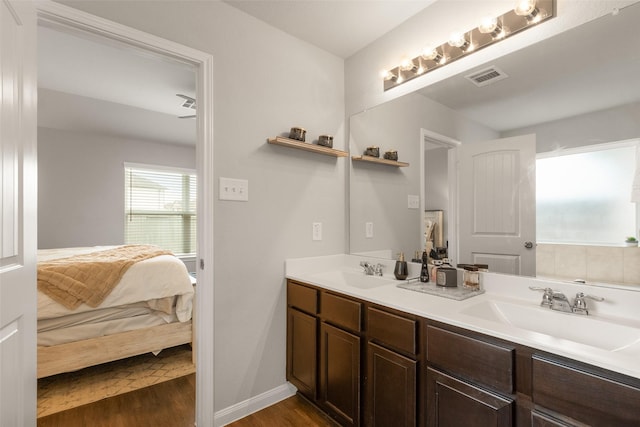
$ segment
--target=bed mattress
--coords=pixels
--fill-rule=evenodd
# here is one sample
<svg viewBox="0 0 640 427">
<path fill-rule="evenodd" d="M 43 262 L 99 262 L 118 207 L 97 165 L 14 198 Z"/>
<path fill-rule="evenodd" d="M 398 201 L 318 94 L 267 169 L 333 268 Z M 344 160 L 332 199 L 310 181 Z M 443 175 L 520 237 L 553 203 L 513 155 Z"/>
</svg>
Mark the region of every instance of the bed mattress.
<svg viewBox="0 0 640 427">
<path fill-rule="evenodd" d="M 192 313 L 194 290 L 192 279 L 182 261 L 171 255 L 162 255 L 133 264 L 124 274 L 118 284 L 96 309 L 83 304 L 72 311 L 38 291 L 38 346 L 49 346 L 174 322 L 185 322 L 191 319 Z M 98 246 L 100 247 L 38 250 L 38 261 L 46 261 L 113 248 L 113 246 Z"/>
<path fill-rule="evenodd" d="M 125 272 L 119 283 L 114 289 L 96 309 L 111 307 L 117 307 L 140 302 L 146 302 L 152 308 L 171 312 L 173 299 L 175 298 L 175 314 L 180 321 L 188 321 L 191 317 L 194 291 L 191 280 L 184 263 L 174 256 L 168 255 L 163 255 L 135 263 Z M 59 317 L 67 314 L 95 310 L 84 303 L 74 310 L 70 310 L 38 291 L 38 319 Z M 44 261 L 108 249 L 113 247 L 92 247 L 85 248 L 46 249 L 38 251 L 38 261 Z"/>
</svg>

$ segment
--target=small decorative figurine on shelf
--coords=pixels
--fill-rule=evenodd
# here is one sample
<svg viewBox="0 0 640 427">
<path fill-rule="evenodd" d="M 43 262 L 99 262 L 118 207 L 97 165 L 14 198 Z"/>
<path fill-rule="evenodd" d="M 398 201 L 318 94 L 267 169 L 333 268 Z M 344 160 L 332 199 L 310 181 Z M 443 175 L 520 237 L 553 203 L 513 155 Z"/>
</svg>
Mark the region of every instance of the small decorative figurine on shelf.
<svg viewBox="0 0 640 427">
<path fill-rule="evenodd" d="M 304 128 L 298 127 L 292 127 L 290 131 L 289 138 L 292 139 L 304 142 L 305 141 L 306 131 Z"/>
<path fill-rule="evenodd" d="M 332 148 L 333 146 L 333 136 L 329 135 L 320 135 L 318 141 L 318 145 L 327 147 Z"/>
<path fill-rule="evenodd" d="M 379 147 L 375 146 L 370 146 L 369 148 L 368 146 L 364 152 L 364 155 L 374 157 L 379 158 L 380 154 Z"/>
<path fill-rule="evenodd" d="M 389 150 L 384 153 L 384 159 L 395 161 L 399 160 L 398 159 L 398 154 L 396 150 Z"/>
</svg>

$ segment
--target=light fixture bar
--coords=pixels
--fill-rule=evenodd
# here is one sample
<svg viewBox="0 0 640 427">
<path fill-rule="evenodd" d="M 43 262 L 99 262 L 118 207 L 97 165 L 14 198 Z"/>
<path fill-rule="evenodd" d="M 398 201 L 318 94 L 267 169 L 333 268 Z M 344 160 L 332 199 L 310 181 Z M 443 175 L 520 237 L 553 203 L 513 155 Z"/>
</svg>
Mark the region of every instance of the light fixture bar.
<svg viewBox="0 0 640 427">
<path fill-rule="evenodd" d="M 385 91 L 418 77 L 481 49 L 496 43 L 504 39 L 541 23 L 556 16 L 556 0 L 530 0 L 533 5 L 532 11 L 523 16 L 523 9 L 518 9 L 523 1 L 518 2 L 518 7 L 503 14 L 495 19 L 495 27 L 488 31 L 485 19 L 478 27 L 464 33 L 460 33 L 456 38 L 433 48 L 410 60 L 405 60 L 403 64 L 385 72 L 386 78 L 383 78 L 383 87 Z"/>
</svg>

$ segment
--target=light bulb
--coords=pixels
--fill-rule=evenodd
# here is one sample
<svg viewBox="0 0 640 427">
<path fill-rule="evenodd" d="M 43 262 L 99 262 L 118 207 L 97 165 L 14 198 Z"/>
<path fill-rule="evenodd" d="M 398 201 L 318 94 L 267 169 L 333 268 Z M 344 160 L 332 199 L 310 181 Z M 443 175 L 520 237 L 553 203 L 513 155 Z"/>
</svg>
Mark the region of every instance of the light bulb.
<svg viewBox="0 0 640 427">
<path fill-rule="evenodd" d="M 380 75 L 385 81 L 392 80 L 397 80 L 397 76 L 396 76 L 390 71 L 386 70 L 382 70 L 380 73 Z"/>
<path fill-rule="evenodd" d="M 469 52 L 473 50 L 474 46 L 467 39 L 465 33 L 452 33 L 448 42 L 449 46 L 460 48 L 464 53 Z"/>
<path fill-rule="evenodd" d="M 411 59 L 406 58 L 401 61 L 400 66 L 399 66 L 402 71 L 406 71 L 417 70 L 417 68 L 414 63 Z"/>
<path fill-rule="evenodd" d="M 456 32 L 451 34 L 448 43 L 451 46 L 460 48 L 466 44 L 464 43 L 468 43 L 466 39 L 465 38 L 463 33 Z"/>
<path fill-rule="evenodd" d="M 514 8 L 514 12 L 519 16 L 529 16 L 535 11 L 536 7 L 536 0 L 519 0 Z"/>
<path fill-rule="evenodd" d="M 479 31 L 484 34 L 492 33 L 498 26 L 498 22 L 497 18 L 491 17 L 486 17 L 482 19 L 480 24 L 478 28 Z"/>
<path fill-rule="evenodd" d="M 436 49 L 430 47 L 426 47 L 422 50 L 421 54 L 422 58 L 428 60 L 434 60 L 438 55 L 438 53 Z"/>
<path fill-rule="evenodd" d="M 446 58 L 439 52 L 435 49 L 430 47 L 425 47 L 421 53 L 421 57 L 426 60 L 431 60 L 441 65 L 445 63 L 446 62 Z"/>
</svg>

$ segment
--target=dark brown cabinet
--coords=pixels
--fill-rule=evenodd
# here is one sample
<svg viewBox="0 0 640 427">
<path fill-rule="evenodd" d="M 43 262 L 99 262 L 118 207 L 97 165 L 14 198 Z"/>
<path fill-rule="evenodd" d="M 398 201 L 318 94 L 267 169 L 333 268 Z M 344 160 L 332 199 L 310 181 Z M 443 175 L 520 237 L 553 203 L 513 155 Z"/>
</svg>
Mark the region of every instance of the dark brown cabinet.
<svg viewBox="0 0 640 427">
<path fill-rule="evenodd" d="M 316 400 L 318 389 L 318 383 L 317 379 L 318 367 L 317 359 L 318 355 L 318 326 L 319 320 L 317 319 L 318 295 L 318 290 L 289 280 L 287 286 L 288 290 L 287 325 L 287 349 L 286 376 L 287 380 L 297 387 L 301 394 L 312 400 Z"/>
<path fill-rule="evenodd" d="M 288 308 L 287 331 L 287 379 L 298 388 L 301 393 L 313 401 L 316 397 L 317 387 L 317 319 L 293 308 Z"/>
<path fill-rule="evenodd" d="M 320 392 L 319 401 L 322 407 L 335 419 L 342 425 L 355 426 L 360 425 L 360 337 L 323 322 L 321 326 L 320 363 Z"/>
<path fill-rule="evenodd" d="M 320 294 L 320 317 L 322 321 L 320 328 L 320 383 L 319 404 L 337 421 L 342 425 L 349 426 L 360 426 L 361 410 L 361 362 L 362 303 L 351 298 L 323 291 Z"/>
<path fill-rule="evenodd" d="M 401 427 L 407 427 L 416 426 L 417 420 L 416 414 L 417 394 L 417 365 L 416 361 L 380 346 L 369 342 L 367 350 L 367 364 L 368 368 L 367 381 L 367 426 L 384 427 L 388 426 Z"/>
<path fill-rule="evenodd" d="M 468 425 L 503 427 L 514 425 L 513 417 L 515 412 L 514 379 L 515 351 L 513 347 L 498 345 L 433 325 L 427 325 L 427 360 L 429 367 L 427 371 L 427 427 L 457 426 Z"/>
<path fill-rule="evenodd" d="M 509 427 L 513 425 L 513 412 L 514 404 L 513 400 L 477 387 L 431 368 L 427 368 L 427 426 L 432 427 L 447 427 L 470 426 L 495 427 Z"/>
<path fill-rule="evenodd" d="M 640 425 L 640 381 L 636 380 L 623 382 L 611 375 L 604 376 L 599 372 L 589 367 L 582 366 L 564 359 L 539 355 L 534 355 L 532 360 L 533 378 L 533 401 L 539 411 L 548 412 L 559 415 L 567 425 L 615 426 L 617 427 L 632 426 L 636 427 Z"/>
<path fill-rule="evenodd" d="M 418 422 L 418 404 L 417 400 L 419 383 L 417 358 L 419 350 L 418 329 L 419 322 L 415 319 L 370 306 L 367 310 L 367 335 L 366 384 L 365 425 L 373 427 L 383 427 L 387 426 L 410 427 L 416 426 Z"/>
<path fill-rule="evenodd" d="M 627 376 L 458 327 L 424 318 L 292 280 L 287 280 L 287 379 L 298 388 L 299 392 L 317 405 L 343 426 L 388 427 L 508 426 L 529 427 L 640 426 L 640 379 Z"/>
</svg>

